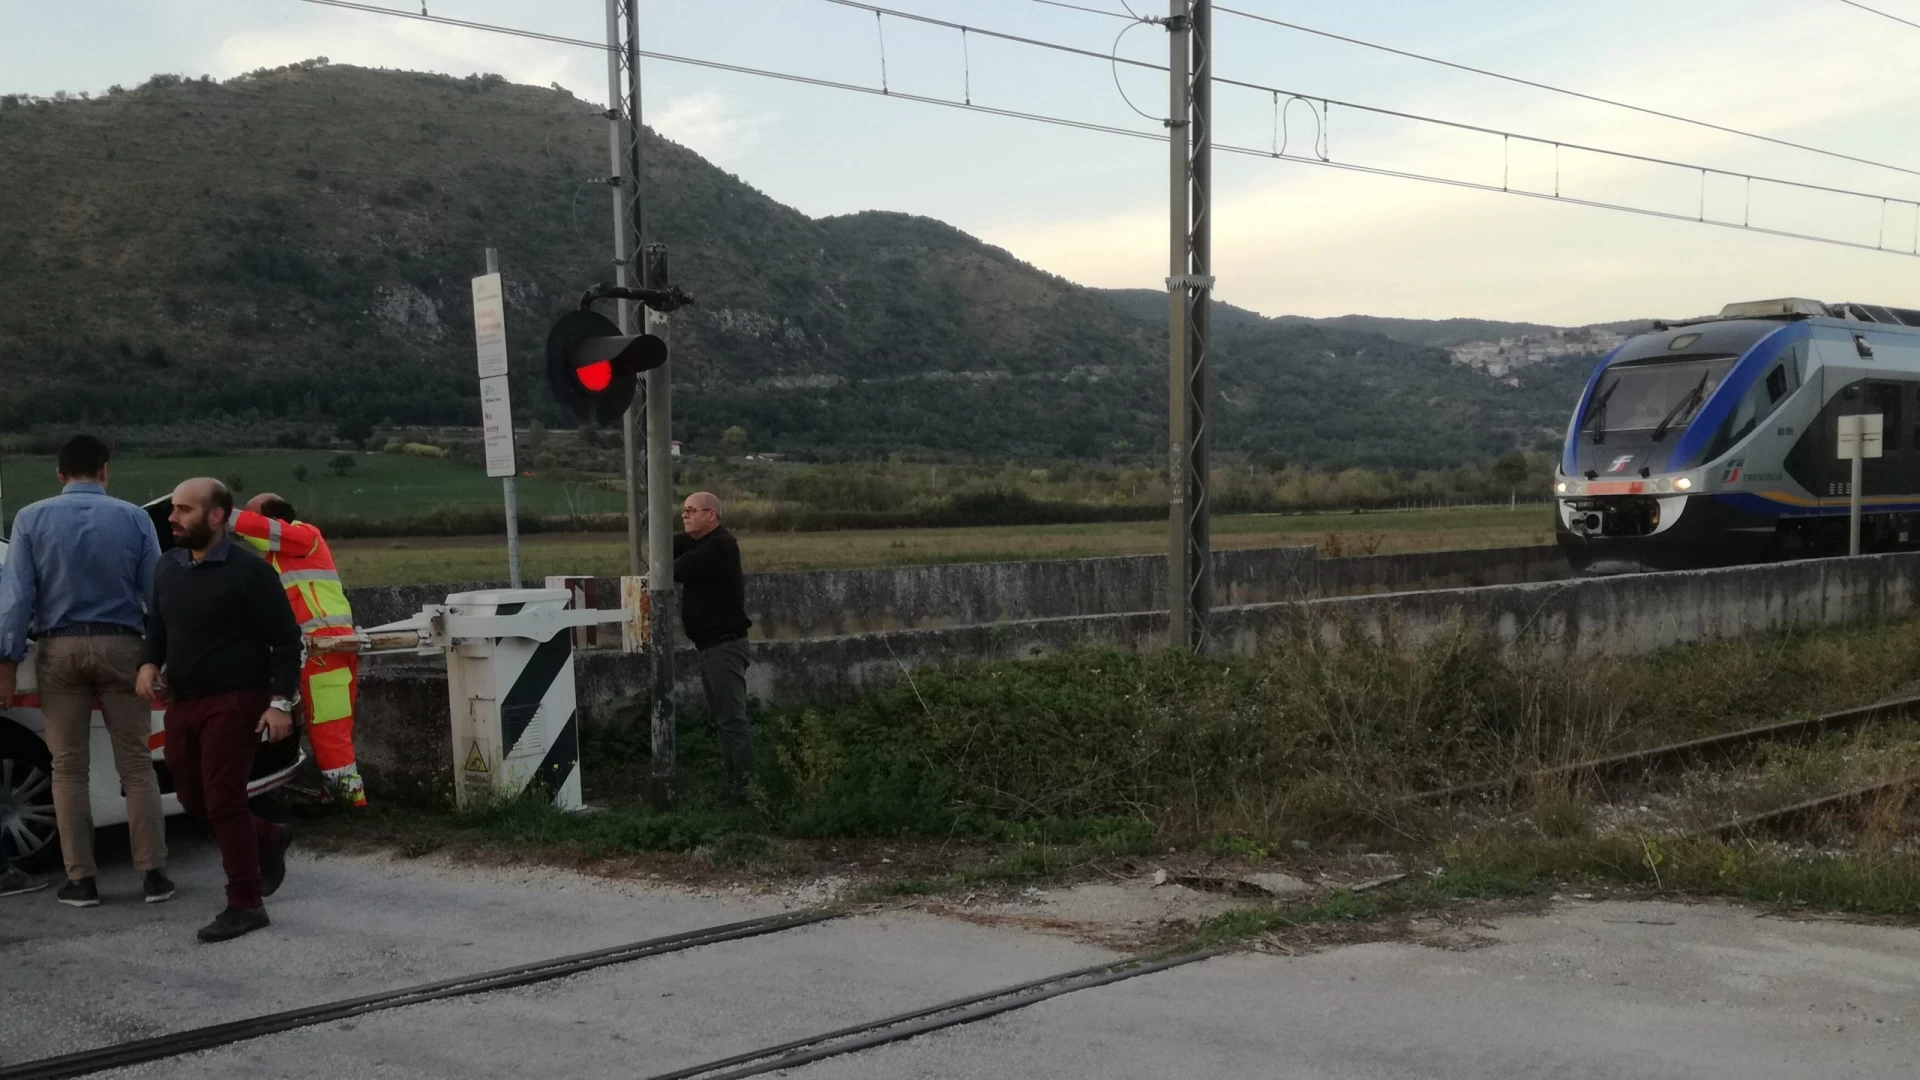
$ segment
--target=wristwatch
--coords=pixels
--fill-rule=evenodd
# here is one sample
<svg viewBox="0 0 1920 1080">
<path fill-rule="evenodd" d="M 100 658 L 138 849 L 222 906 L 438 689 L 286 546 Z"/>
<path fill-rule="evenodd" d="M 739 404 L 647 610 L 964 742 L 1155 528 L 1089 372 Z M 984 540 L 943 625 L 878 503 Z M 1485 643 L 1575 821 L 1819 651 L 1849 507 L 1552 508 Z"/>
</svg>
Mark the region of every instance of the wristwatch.
<svg viewBox="0 0 1920 1080">
<path fill-rule="evenodd" d="M 270 700 L 269 705 L 270 708 L 291 715 L 296 704 L 295 700 L 281 697 L 277 697 Z"/>
</svg>

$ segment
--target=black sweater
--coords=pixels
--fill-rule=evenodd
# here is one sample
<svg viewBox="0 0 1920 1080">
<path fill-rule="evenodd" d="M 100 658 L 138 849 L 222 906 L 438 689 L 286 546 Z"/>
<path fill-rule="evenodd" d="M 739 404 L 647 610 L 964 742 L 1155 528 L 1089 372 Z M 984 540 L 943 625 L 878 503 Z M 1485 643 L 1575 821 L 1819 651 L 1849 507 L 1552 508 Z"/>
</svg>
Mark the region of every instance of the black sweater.
<svg viewBox="0 0 1920 1080">
<path fill-rule="evenodd" d="M 745 635 L 752 624 L 745 611 L 743 571 L 737 541 L 726 528 L 720 526 L 697 540 L 682 532 L 674 535 L 674 580 L 682 586 L 681 608 L 683 625 L 690 641 L 701 650 Z"/>
<path fill-rule="evenodd" d="M 277 574 L 256 553 L 228 539 L 196 564 L 185 549 L 172 549 L 158 562 L 146 640 L 146 661 L 164 668 L 168 686 L 176 697 L 194 698 L 234 691 L 270 691 L 277 696 L 294 698 L 303 661 L 301 633 Z"/>
</svg>

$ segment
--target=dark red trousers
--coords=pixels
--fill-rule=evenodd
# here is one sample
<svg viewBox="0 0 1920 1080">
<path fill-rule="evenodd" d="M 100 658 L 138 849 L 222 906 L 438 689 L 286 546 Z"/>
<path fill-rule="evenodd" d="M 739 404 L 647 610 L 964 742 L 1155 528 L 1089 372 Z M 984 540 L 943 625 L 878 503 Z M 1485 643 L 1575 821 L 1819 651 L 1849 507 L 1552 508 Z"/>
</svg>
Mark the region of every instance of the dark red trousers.
<svg viewBox="0 0 1920 1080">
<path fill-rule="evenodd" d="M 171 702 L 165 715 L 164 758 L 183 810 L 212 826 L 221 853 L 229 908 L 250 909 L 262 907 L 260 863 L 262 854 L 278 841 L 281 828 L 250 813 L 247 786 L 262 735 L 255 729 L 271 698 L 268 692 L 235 692 Z"/>
</svg>

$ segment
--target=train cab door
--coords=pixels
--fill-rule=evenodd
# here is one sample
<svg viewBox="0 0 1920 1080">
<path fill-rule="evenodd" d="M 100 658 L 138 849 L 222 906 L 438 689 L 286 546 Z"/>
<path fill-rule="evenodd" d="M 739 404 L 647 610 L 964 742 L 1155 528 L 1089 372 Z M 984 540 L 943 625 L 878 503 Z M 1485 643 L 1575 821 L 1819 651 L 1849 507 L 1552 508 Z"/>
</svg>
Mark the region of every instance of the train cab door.
<svg viewBox="0 0 1920 1080">
<path fill-rule="evenodd" d="M 1907 400 L 1909 389 L 1905 383 L 1888 380 L 1868 380 L 1861 387 L 1859 412 L 1868 415 L 1879 414 L 1883 420 L 1882 457 L 1864 460 L 1862 495 L 1867 498 L 1904 494 L 1912 490 L 1910 479 L 1913 469 L 1913 447 L 1907 425 L 1911 418 Z M 1850 463 L 1842 463 L 1850 479 Z"/>
</svg>

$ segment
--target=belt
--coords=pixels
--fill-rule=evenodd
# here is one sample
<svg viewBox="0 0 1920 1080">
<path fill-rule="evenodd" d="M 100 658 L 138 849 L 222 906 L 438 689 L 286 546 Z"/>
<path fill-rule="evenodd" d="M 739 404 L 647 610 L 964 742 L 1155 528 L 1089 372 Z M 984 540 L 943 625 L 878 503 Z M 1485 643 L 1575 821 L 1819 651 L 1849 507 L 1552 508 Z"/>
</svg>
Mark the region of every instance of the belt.
<svg viewBox="0 0 1920 1080">
<path fill-rule="evenodd" d="M 115 623 L 73 623 L 64 625 L 39 633 L 40 638 L 132 636 L 137 637 L 144 636 L 142 630 Z"/>
<path fill-rule="evenodd" d="M 748 635 L 742 631 L 720 635 L 709 639 L 704 643 L 696 645 L 696 651 L 703 651 L 726 644 L 746 639 Z"/>
</svg>

